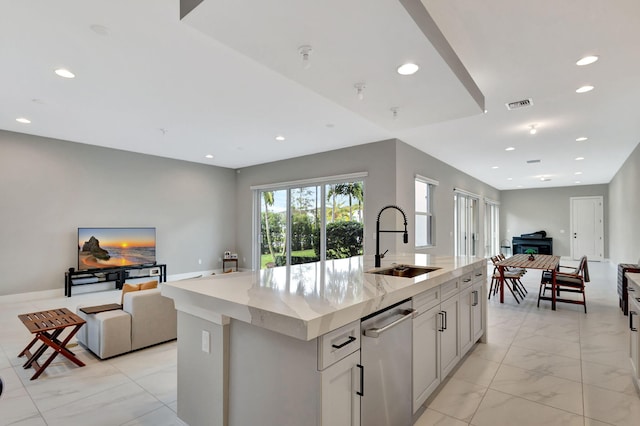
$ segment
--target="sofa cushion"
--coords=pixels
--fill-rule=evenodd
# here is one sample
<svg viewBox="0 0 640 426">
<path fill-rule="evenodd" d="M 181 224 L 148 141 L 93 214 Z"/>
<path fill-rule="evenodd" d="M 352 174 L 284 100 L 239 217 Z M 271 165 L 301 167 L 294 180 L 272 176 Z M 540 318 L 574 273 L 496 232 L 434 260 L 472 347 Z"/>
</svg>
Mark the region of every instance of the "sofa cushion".
<svg viewBox="0 0 640 426">
<path fill-rule="evenodd" d="M 124 283 L 122 289 L 121 301 L 120 304 L 123 305 L 124 303 L 124 295 L 129 292 L 152 289 L 157 288 L 158 282 L 157 280 L 153 280 L 147 282 L 132 284 L 128 283 Z"/>
</svg>

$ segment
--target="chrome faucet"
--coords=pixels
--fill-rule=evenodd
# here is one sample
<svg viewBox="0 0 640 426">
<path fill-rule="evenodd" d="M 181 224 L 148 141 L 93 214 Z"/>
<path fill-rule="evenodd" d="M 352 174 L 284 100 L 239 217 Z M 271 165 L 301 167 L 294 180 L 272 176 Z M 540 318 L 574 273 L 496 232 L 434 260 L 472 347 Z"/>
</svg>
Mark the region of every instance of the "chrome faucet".
<svg viewBox="0 0 640 426">
<path fill-rule="evenodd" d="M 377 217 L 376 228 L 376 246 L 375 263 L 375 267 L 381 267 L 381 260 L 388 251 L 387 249 L 383 254 L 380 254 L 380 244 L 379 244 L 381 232 L 398 233 L 403 233 L 403 241 L 406 245 L 408 243 L 407 220 L 407 216 L 401 208 L 395 205 L 389 205 L 382 208 Z M 402 213 L 404 220 L 404 231 L 398 230 L 380 230 L 380 217 L 383 211 L 390 208 L 395 209 Z"/>
</svg>

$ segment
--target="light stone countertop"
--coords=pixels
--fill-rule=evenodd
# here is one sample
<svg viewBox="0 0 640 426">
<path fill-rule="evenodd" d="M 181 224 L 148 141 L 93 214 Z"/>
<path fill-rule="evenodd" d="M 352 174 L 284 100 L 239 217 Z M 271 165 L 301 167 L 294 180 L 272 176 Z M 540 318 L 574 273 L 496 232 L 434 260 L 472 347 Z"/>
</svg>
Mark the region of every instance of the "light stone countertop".
<svg viewBox="0 0 640 426">
<path fill-rule="evenodd" d="M 636 273 L 626 272 L 627 279 L 633 282 L 636 286 L 640 287 L 640 273 Z"/>
<path fill-rule="evenodd" d="M 486 259 L 469 257 L 437 256 L 422 254 L 387 256 L 382 260 L 382 269 L 390 267 L 395 263 L 422 266 L 434 266 L 442 269 L 411 278 L 407 278 L 367 273 L 374 269 L 373 256 L 360 256 L 344 259 L 265 269 L 259 271 L 230 273 L 162 284 L 161 291 L 163 295 L 174 299 L 177 310 L 217 323 L 226 321 L 225 317 L 245 322 L 302 340 L 310 340 L 401 301 L 405 300 L 452 279 L 470 273 L 475 269 L 485 267 Z"/>
</svg>

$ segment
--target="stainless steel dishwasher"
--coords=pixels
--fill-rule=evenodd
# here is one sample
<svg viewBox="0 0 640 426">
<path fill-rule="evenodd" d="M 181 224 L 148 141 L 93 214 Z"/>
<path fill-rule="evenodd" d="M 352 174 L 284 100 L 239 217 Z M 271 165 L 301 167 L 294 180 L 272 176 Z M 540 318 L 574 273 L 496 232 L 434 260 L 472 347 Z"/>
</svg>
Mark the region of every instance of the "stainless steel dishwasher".
<svg viewBox="0 0 640 426">
<path fill-rule="evenodd" d="M 362 370 L 361 425 L 366 426 L 410 426 L 412 419 L 412 378 L 411 374 L 412 338 L 412 317 L 411 300 L 406 300 L 362 319 L 361 360 Z"/>
</svg>

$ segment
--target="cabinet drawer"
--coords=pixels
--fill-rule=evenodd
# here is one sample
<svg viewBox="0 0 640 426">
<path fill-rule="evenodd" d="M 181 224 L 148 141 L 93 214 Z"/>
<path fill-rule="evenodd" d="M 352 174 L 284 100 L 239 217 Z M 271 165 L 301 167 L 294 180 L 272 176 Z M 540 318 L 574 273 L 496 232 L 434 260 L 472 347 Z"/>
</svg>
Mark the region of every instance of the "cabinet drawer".
<svg viewBox="0 0 640 426">
<path fill-rule="evenodd" d="M 412 306 L 415 311 L 416 316 L 426 311 L 435 306 L 440 304 L 440 287 L 436 287 L 421 293 L 413 297 L 413 302 Z"/>
<path fill-rule="evenodd" d="M 441 285 L 441 301 L 444 301 L 453 296 L 459 293 L 460 288 L 458 279 L 454 279 L 445 283 Z"/>
<path fill-rule="evenodd" d="M 461 290 L 465 289 L 469 287 L 473 284 L 473 273 L 469 273 L 464 275 L 459 278 L 460 284 L 460 288 Z"/>
<path fill-rule="evenodd" d="M 360 349 L 360 321 L 358 320 L 318 337 L 318 369 L 323 370 L 329 366 L 355 351 Z"/>
<path fill-rule="evenodd" d="M 486 272 L 487 272 L 486 268 L 479 268 L 474 270 L 472 274 L 473 284 L 480 283 L 484 283 L 486 280 Z"/>
</svg>

